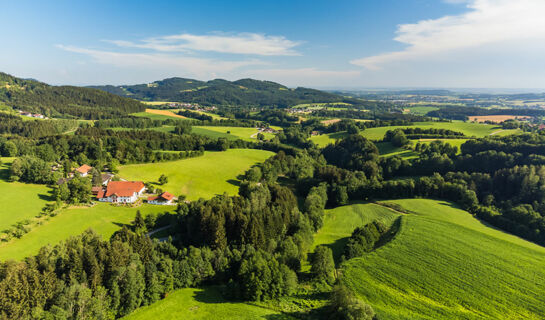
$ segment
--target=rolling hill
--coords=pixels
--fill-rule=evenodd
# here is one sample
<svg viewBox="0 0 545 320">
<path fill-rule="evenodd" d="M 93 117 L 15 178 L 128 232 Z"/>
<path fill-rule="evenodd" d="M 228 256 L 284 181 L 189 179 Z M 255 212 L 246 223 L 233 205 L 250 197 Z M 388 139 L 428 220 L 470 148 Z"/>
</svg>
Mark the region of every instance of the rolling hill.
<svg viewBox="0 0 545 320">
<path fill-rule="evenodd" d="M 348 99 L 339 95 L 318 90 L 300 87 L 293 89 L 274 82 L 249 79 L 243 79 L 235 81 L 230 81 L 219 79 L 204 81 L 182 78 L 170 78 L 148 84 L 113 86 L 95 86 L 91 87 L 118 95 L 146 101 L 163 101 L 197 103 L 204 105 L 223 105 L 288 107 L 303 103 L 348 102 L 356 102 L 352 99 Z"/>
<path fill-rule="evenodd" d="M 130 113 L 141 112 L 145 110 L 146 106 L 140 102 L 96 89 L 71 86 L 53 86 L 40 82 L 32 80 L 26 80 L 19 78 L 0 72 L 0 103 L 21 110 L 30 112 L 43 114 L 49 117 L 68 118 L 99 119 L 116 117 L 126 115 Z"/>
</svg>

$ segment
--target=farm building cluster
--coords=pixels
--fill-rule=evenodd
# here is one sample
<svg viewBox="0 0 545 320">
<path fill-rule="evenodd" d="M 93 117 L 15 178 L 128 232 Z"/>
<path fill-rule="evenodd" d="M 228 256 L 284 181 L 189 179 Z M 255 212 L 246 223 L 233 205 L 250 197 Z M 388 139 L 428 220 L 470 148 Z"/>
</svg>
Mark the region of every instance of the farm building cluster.
<svg viewBox="0 0 545 320">
<path fill-rule="evenodd" d="M 39 119 L 48 119 L 45 115 L 41 114 L 28 112 L 20 110 L 18 110 L 19 114 L 22 116 L 34 118 Z"/>
<path fill-rule="evenodd" d="M 143 181 L 113 181 L 114 176 L 115 175 L 109 172 L 100 173 L 101 181 L 101 185 L 92 187 L 91 191 L 98 201 L 103 202 L 108 202 L 118 204 L 132 204 L 138 201 L 143 196 L 146 191 L 146 187 Z M 162 192 L 157 195 L 151 195 L 147 197 L 147 203 L 157 205 L 171 205 L 175 204 L 176 198 L 171 194 L 167 192 Z M 56 184 L 61 185 L 75 178 L 76 176 L 85 177 L 92 175 L 93 167 L 85 164 L 76 169 L 68 175 L 68 177 L 59 179 Z"/>
</svg>

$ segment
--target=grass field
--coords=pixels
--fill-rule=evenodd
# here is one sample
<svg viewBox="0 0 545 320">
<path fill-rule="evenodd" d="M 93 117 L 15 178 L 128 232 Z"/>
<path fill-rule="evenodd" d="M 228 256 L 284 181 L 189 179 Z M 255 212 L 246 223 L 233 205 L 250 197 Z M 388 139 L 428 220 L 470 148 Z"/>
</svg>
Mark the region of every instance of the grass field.
<svg viewBox="0 0 545 320">
<path fill-rule="evenodd" d="M 378 140 L 382 139 L 388 130 L 394 130 L 398 128 L 416 127 L 425 128 L 447 129 L 451 130 L 461 132 L 468 136 L 483 137 L 501 131 L 502 136 L 519 132 L 518 130 L 502 130 L 501 126 L 466 122 L 418 122 L 411 126 L 391 126 L 385 127 L 369 128 L 361 132 L 363 136 L 371 140 Z"/>
<path fill-rule="evenodd" d="M 460 154 L 460 149 L 462 144 L 466 142 L 469 139 L 421 139 L 417 140 L 413 140 L 415 144 L 416 143 L 419 142 L 428 144 L 434 141 L 438 140 L 452 145 L 458 147 L 459 152 Z"/>
<path fill-rule="evenodd" d="M 382 319 L 545 319 L 545 313 L 545 255 L 545 248 L 487 226 L 448 202 L 422 199 L 392 200 L 415 213 L 402 216 L 400 231 L 391 242 L 364 257 L 352 259 L 343 264 L 343 277 L 346 283 L 371 305 Z M 348 234 L 354 226 L 350 223 L 339 223 L 328 215 L 324 228 L 330 234 Z M 339 241 L 331 238 L 324 240 L 330 243 Z M 344 207 L 336 210 L 351 211 Z M 361 209 L 367 211 L 370 204 Z M 368 215 L 376 217 L 376 212 Z"/>
<path fill-rule="evenodd" d="M 375 220 L 378 220 L 389 226 L 399 215 L 387 208 L 374 204 L 366 204 L 355 204 L 339 207 L 332 209 L 326 210 L 325 214 L 323 227 L 315 234 L 314 239 L 313 247 L 320 245 L 327 245 L 333 250 L 336 261 L 338 261 L 348 240 L 354 229 L 364 225 Z"/>
<path fill-rule="evenodd" d="M 128 224 L 133 221 L 137 210 L 140 210 L 143 215 L 168 211 L 174 209 L 171 207 L 148 205 L 143 205 L 137 208 L 133 208 L 120 206 L 115 206 L 105 203 L 98 203 L 93 207 L 86 207 L 70 209 L 63 209 L 58 215 L 50 218 L 41 225 L 35 227 L 28 233 L 19 239 L 15 239 L 7 243 L 0 245 L 0 260 L 16 259 L 20 259 L 37 253 L 40 248 L 45 245 L 50 244 L 54 245 L 71 236 L 77 235 L 89 228 L 104 236 L 104 240 L 108 238 L 117 230 L 121 228 L 124 224 Z"/>
<path fill-rule="evenodd" d="M 9 167 L 14 158 L 0 158 L 2 162 L 0 166 L 0 202 L 2 206 L 0 210 L 0 230 L 4 230 L 17 222 L 32 218 L 38 215 L 47 202 L 52 201 L 51 189 L 44 185 L 30 184 L 15 182 L 8 182 L 9 172 Z"/>
<path fill-rule="evenodd" d="M 418 158 L 418 152 L 411 150 L 393 146 L 390 142 L 379 142 L 381 143 L 376 143 L 376 145 L 379 151 L 381 157 L 389 157 L 398 156 L 402 158 L 403 159 L 409 160 L 411 159 Z"/>
<path fill-rule="evenodd" d="M 225 138 L 234 140 L 239 139 L 250 141 L 255 140 L 258 132 L 257 128 L 251 127 L 234 127 L 212 126 L 192 126 L 192 133 L 208 136 L 214 138 Z M 270 133 L 264 133 L 265 139 L 270 139 L 274 137 L 274 134 Z M 229 131 L 231 133 L 226 133 Z"/>
<path fill-rule="evenodd" d="M 415 105 L 407 108 L 404 110 L 408 113 L 418 115 L 425 115 L 429 112 L 437 110 L 439 110 L 439 108 L 437 107 L 423 106 L 419 106 Z"/>
<path fill-rule="evenodd" d="M 140 180 L 150 182 L 156 182 L 161 174 L 165 174 L 168 178 L 168 183 L 159 187 L 176 195 L 185 194 L 189 200 L 195 200 L 202 197 L 207 198 L 226 192 L 235 195 L 238 191 L 238 183 L 237 176 L 242 174 L 254 164 L 261 162 L 273 155 L 273 152 L 251 149 L 230 149 L 223 152 L 206 152 L 204 156 L 169 162 L 141 164 L 128 165 L 119 167 L 119 176 L 129 180 Z"/>
<path fill-rule="evenodd" d="M 457 122 L 417 122 L 412 126 L 391 126 L 371 128 L 366 129 L 360 132 L 365 138 L 375 141 L 383 139 L 385 134 L 388 130 L 394 130 L 399 128 L 418 127 L 426 129 L 427 128 L 447 129 L 455 131 L 461 132 L 470 137 L 484 137 L 490 135 L 498 135 L 502 136 L 519 133 L 521 131 L 517 129 L 503 130 L 501 126 L 484 124 L 467 122 Z M 342 138 L 347 134 L 344 132 L 339 132 L 335 133 L 319 135 L 311 137 L 310 139 L 321 147 L 323 147 L 330 143 L 334 143 L 336 139 Z"/>
<path fill-rule="evenodd" d="M 243 303 L 229 302 L 223 299 L 218 287 L 206 287 L 202 289 L 195 289 L 191 288 L 178 290 L 172 293 L 166 298 L 157 302 L 150 306 L 140 308 L 131 314 L 123 318 L 125 320 L 134 320 L 153 319 L 158 320 L 193 319 L 213 320 L 218 319 L 234 319 L 272 319 L 279 320 L 292 318 L 275 311 Z"/>
</svg>

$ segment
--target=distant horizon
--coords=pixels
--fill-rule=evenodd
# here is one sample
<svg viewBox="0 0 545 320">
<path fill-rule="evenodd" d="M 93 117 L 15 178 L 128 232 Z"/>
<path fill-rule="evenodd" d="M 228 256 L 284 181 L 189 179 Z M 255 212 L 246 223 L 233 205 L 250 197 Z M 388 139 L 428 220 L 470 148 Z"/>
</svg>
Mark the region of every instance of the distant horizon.
<svg viewBox="0 0 545 320">
<path fill-rule="evenodd" d="M 361 86 L 291 86 L 285 85 L 290 88 L 303 87 L 325 91 L 359 91 L 373 93 L 373 91 L 382 91 L 386 92 L 403 91 L 420 90 L 424 91 L 443 90 L 451 91 L 454 93 L 471 93 L 494 94 L 540 94 L 545 93 L 545 88 L 499 88 L 490 87 L 486 88 L 470 87 L 429 87 L 425 86 L 419 87 L 403 86 L 395 87 L 375 86 L 377 87 L 369 86 L 370 87 Z M 23 77 L 12 74 L 9 75 L 26 80 L 32 80 L 45 83 L 49 85 L 58 86 L 63 86 L 70 85 L 82 87 L 103 86 L 127 86 L 152 83 L 173 78 L 183 78 L 205 82 L 215 80 L 226 80 L 230 82 L 245 79 L 250 79 L 262 81 L 271 81 L 284 85 L 283 83 L 266 79 L 245 78 L 231 79 L 217 78 L 205 80 L 180 76 L 175 76 L 151 81 L 147 82 L 114 84 L 110 83 L 79 84 L 53 84 L 31 77 Z"/>
</svg>

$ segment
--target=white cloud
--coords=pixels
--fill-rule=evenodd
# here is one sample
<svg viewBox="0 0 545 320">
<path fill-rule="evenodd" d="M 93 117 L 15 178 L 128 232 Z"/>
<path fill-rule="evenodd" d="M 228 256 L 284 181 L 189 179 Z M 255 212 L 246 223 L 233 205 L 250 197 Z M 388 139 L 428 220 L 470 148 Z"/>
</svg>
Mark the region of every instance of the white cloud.
<svg viewBox="0 0 545 320">
<path fill-rule="evenodd" d="M 351 61 L 352 64 L 362 66 L 372 70 L 380 69 L 384 66 L 394 62 L 412 60 L 420 60 L 447 55 L 451 52 L 503 44 L 507 46 L 514 42 L 520 43 L 525 42 L 529 44 L 539 41 L 545 41 L 545 20 L 543 16 L 545 12 L 545 0 L 473 0 L 468 2 L 467 6 L 470 10 L 466 13 L 453 16 L 447 16 L 437 19 L 423 20 L 413 24 L 404 24 L 399 26 L 394 40 L 409 45 L 405 50 L 380 54 Z M 446 0 L 450 2 L 460 3 L 465 1 L 459 0 Z"/>
<path fill-rule="evenodd" d="M 202 78 L 208 78 L 216 73 L 225 74 L 242 67 L 254 65 L 263 65 L 267 63 L 255 59 L 235 61 L 229 61 L 204 58 L 169 55 L 158 53 L 125 53 L 100 50 L 96 50 L 72 46 L 56 45 L 60 49 L 89 56 L 99 63 L 119 67 L 139 68 L 168 70 L 175 73 L 189 75 Z"/>
<path fill-rule="evenodd" d="M 135 42 L 120 40 L 104 40 L 119 46 L 124 47 L 148 49 L 163 52 L 209 51 L 222 53 L 241 54 L 272 56 L 287 56 L 300 55 L 292 49 L 300 44 L 300 42 L 289 40 L 282 36 L 271 36 L 253 33 L 225 34 L 220 33 L 205 35 L 198 35 L 183 33 L 183 34 L 164 36 L 145 39 Z"/>
</svg>

